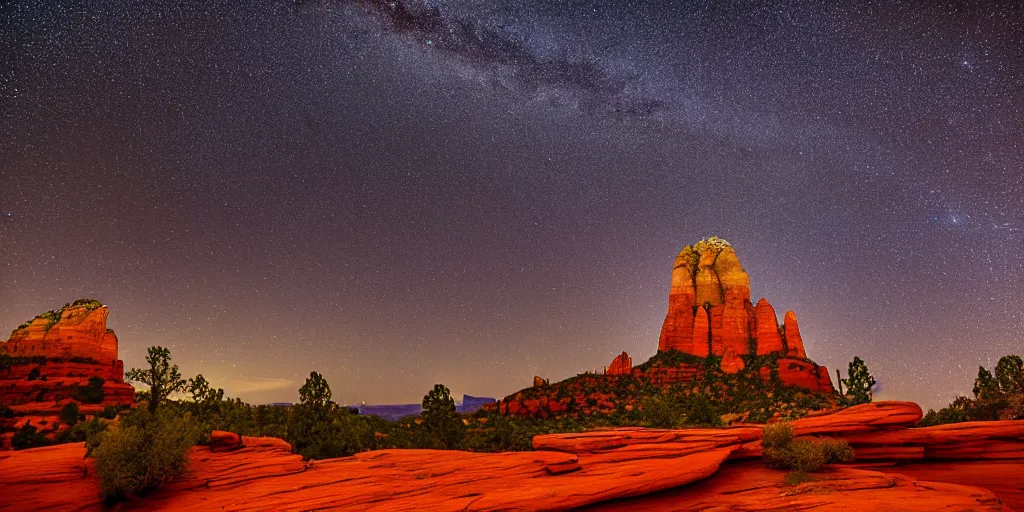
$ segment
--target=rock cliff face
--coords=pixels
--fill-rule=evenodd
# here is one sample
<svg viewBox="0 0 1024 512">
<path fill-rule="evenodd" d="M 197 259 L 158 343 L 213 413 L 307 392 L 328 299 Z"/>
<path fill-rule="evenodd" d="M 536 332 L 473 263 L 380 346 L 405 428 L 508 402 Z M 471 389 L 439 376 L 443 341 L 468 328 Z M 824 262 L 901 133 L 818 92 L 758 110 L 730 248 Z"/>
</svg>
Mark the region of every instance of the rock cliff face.
<svg viewBox="0 0 1024 512">
<path fill-rule="evenodd" d="M 633 373 L 632 362 L 632 358 L 625 352 L 623 352 L 615 358 L 607 368 L 606 373 L 608 375 L 630 375 Z"/>
<path fill-rule="evenodd" d="M 676 351 L 700 357 L 723 356 L 723 370 L 733 374 L 743 368 L 740 356 L 751 355 L 761 356 L 770 354 L 793 359 L 807 360 L 807 364 L 795 366 L 781 374 L 785 383 L 831 393 L 832 387 L 828 371 L 807 359 L 796 316 L 792 311 L 786 312 L 781 328 L 774 309 L 764 297 L 755 306 L 750 299 L 750 281 L 733 248 L 724 240 L 712 237 L 685 248 L 677 255 L 673 269 L 668 312 L 664 321 L 659 342 L 659 352 Z"/>
<path fill-rule="evenodd" d="M 683 249 L 676 257 L 673 269 L 668 311 L 661 331 L 657 356 L 634 368 L 631 357 L 625 352 L 614 358 L 603 374 L 585 374 L 552 384 L 536 376 L 533 387 L 511 394 L 487 409 L 504 414 L 545 418 L 555 416 L 614 412 L 619 407 L 638 407 L 654 387 L 663 391 L 676 384 L 693 384 L 689 389 L 698 389 L 709 374 L 732 378 L 719 395 L 744 394 L 734 386 L 740 381 L 747 382 L 752 377 L 758 388 L 752 393 L 771 394 L 768 388 L 780 385 L 798 388 L 819 395 L 835 394 L 828 369 L 807 358 L 796 316 L 792 311 L 786 312 L 781 326 L 774 307 L 763 297 L 754 305 L 750 299 L 750 280 L 733 248 L 725 240 L 711 237 Z"/>
<path fill-rule="evenodd" d="M 11 357 L 42 357 L 56 360 L 76 358 L 87 358 L 103 364 L 111 364 L 117 360 L 118 341 L 113 331 L 106 328 L 106 320 L 109 312 L 108 308 L 94 301 L 82 300 L 65 306 L 59 310 L 41 314 L 13 331 L 4 348 Z"/>
<path fill-rule="evenodd" d="M 8 342 L 0 342 L 0 403 L 14 411 L 14 418 L 0 419 L 0 447 L 4 447 L 13 430 L 30 420 L 35 426 L 44 423 L 51 428 L 61 408 L 69 402 L 79 403 L 81 412 L 87 415 L 99 414 L 105 407 L 132 406 L 135 388 L 124 382 L 123 362 L 117 359 L 118 341 L 114 332 L 105 327 L 109 309 L 94 300 L 78 300 L 58 310 L 44 313 L 23 324 L 13 331 Z"/>
</svg>

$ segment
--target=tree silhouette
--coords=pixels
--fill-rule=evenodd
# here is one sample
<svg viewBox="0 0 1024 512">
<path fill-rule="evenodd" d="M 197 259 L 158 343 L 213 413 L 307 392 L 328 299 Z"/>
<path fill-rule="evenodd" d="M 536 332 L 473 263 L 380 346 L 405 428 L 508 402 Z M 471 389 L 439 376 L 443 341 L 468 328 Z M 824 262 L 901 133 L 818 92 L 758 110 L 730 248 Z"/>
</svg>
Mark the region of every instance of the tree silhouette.
<svg viewBox="0 0 1024 512">
<path fill-rule="evenodd" d="M 177 365 L 172 365 L 169 349 L 158 346 L 148 347 L 148 354 L 145 359 L 151 368 L 145 369 L 133 368 L 126 373 L 126 380 L 142 383 L 149 386 L 149 412 L 155 412 L 160 403 L 173 393 L 183 391 L 187 383 L 182 378 Z"/>
<path fill-rule="evenodd" d="M 841 380 L 847 389 L 844 399 L 847 405 L 854 405 L 872 402 L 873 395 L 871 389 L 876 385 L 876 381 L 870 373 L 865 363 L 859 357 L 855 357 L 853 361 L 849 364 L 848 372 L 849 378 Z"/>
</svg>

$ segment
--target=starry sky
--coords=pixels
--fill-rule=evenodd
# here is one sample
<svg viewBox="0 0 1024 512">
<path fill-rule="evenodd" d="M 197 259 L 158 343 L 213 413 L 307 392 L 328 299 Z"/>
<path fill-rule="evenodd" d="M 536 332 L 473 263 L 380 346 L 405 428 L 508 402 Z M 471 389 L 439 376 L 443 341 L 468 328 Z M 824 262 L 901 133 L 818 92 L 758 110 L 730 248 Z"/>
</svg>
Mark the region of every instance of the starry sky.
<svg viewBox="0 0 1024 512">
<path fill-rule="evenodd" d="M 878 398 L 914 400 L 935 408 L 970 390 L 978 366 L 1024 350 L 1024 19 L 1020 5 L 992 6 L 982 2 L 689 2 L 418 0 L 140 2 L 4 1 L 0 9 L 0 325 L 8 327 L 82 296 L 109 304 L 125 367 L 141 366 L 147 345 L 167 345 L 186 376 L 201 373 L 230 394 L 253 402 L 292 401 L 311 369 L 325 374 L 339 403 L 415 403 L 438 381 L 458 395 L 501 396 L 530 385 L 535 374 L 554 380 L 605 367 L 623 349 L 641 363 L 656 352 L 674 257 L 683 246 L 714 234 L 731 241 L 751 277 L 753 296 L 797 313 L 810 358 L 833 369 L 862 356 L 880 383 Z"/>
</svg>

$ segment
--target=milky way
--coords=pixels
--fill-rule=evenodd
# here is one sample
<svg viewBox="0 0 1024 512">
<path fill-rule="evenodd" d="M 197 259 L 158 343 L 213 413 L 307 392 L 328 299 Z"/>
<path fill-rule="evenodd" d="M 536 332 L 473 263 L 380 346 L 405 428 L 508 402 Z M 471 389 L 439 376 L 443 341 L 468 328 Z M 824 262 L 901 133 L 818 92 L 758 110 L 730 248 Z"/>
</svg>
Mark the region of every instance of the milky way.
<svg viewBox="0 0 1024 512">
<path fill-rule="evenodd" d="M 167 344 L 186 375 L 201 372 L 230 394 L 257 401 L 290 401 L 309 370 L 323 371 L 340 402 L 416 402 L 437 381 L 459 393 L 500 396 L 529 385 L 534 374 L 555 380 L 602 367 L 624 349 L 640 362 L 654 353 L 666 308 L 670 266 L 680 247 L 714 234 L 732 242 L 750 275 L 754 295 L 798 314 L 810 357 L 834 369 L 861 355 L 883 385 L 882 396 L 937 407 L 970 390 L 977 367 L 1024 350 L 1024 44 L 1024 16 L 1016 6 L 863 2 L 847 6 L 802 2 L 719 5 L 703 3 L 360 1 L 154 3 L 13 2 L 0 8 L 0 144 L 0 324 L 12 329 L 30 316 L 83 296 L 108 303 L 127 367 L 140 364 L 147 345 Z"/>
</svg>

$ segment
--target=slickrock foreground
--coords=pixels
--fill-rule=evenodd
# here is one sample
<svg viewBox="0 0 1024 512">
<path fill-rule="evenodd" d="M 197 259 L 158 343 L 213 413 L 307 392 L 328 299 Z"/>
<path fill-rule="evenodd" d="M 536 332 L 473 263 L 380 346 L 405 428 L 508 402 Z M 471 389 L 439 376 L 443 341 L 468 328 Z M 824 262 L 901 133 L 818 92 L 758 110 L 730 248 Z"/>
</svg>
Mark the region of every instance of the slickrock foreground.
<svg viewBox="0 0 1024 512">
<path fill-rule="evenodd" d="M 298 510 L 333 508 L 364 510 L 558 510 L 602 504 L 596 510 L 768 510 L 787 509 L 818 510 L 1024 510 L 1024 421 L 983 422 L 909 429 L 921 416 L 920 407 L 908 402 L 882 402 L 849 408 L 836 414 L 805 418 L 792 422 L 798 435 L 831 435 L 847 438 L 873 465 L 836 466 L 814 476 L 814 481 L 793 486 L 783 484 L 787 472 L 765 468 L 759 459 L 760 427 L 662 430 L 633 428 L 535 437 L 536 452 L 480 453 L 426 450 L 382 450 L 339 459 L 303 462 L 283 440 L 242 437 L 242 448 L 230 443 L 233 451 L 213 451 L 204 447 L 193 448 L 190 477 L 122 507 L 126 509 L 223 510 L 253 509 Z M 81 443 L 0 454 L 0 481 L 9 510 L 78 510 L 99 508 L 98 482 Z M 949 454 L 985 461 L 945 461 Z M 916 459 L 911 464 L 878 463 Z"/>
<path fill-rule="evenodd" d="M 1009 510 L 999 496 L 987 489 L 945 482 L 925 481 L 893 472 L 839 467 L 814 475 L 814 481 L 796 485 L 784 484 L 785 472 L 765 468 L 760 462 L 747 462 L 723 467 L 714 477 L 699 484 L 632 500 L 607 503 L 584 510 L 607 512 L 625 510 L 642 510 L 650 512 L 689 511 L 751 511 L 808 510 L 860 512 L 867 511 L 924 511 L 947 510 L 994 511 Z M 1018 464 L 1016 470 L 1024 469 L 1024 464 Z"/>
</svg>

